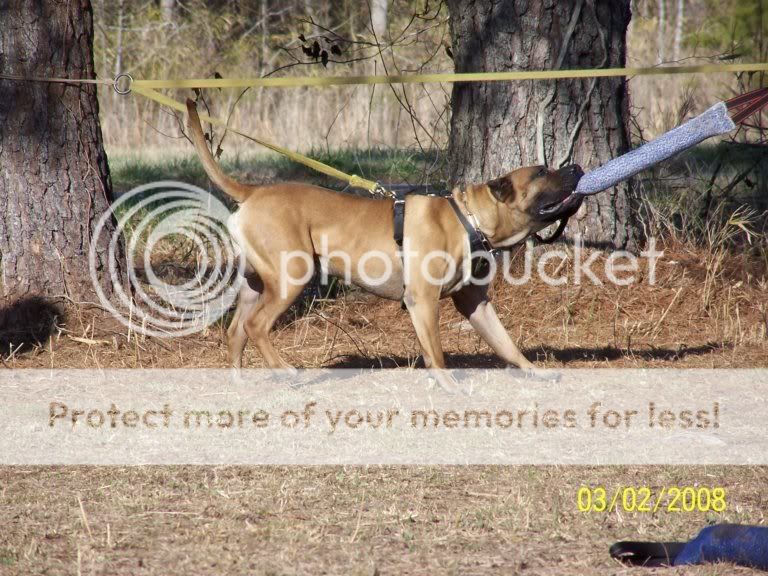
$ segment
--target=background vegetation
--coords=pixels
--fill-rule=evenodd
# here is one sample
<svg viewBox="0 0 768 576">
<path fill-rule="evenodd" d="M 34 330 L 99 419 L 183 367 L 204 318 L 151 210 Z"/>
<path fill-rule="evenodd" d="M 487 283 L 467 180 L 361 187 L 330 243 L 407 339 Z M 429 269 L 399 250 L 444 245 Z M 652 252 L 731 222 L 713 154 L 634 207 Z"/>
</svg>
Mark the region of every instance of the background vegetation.
<svg viewBox="0 0 768 576">
<path fill-rule="evenodd" d="M 137 78 L 222 77 L 251 77 L 271 75 L 383 74 L 403 72 L 452 71 L 447 7 L 441 2 L 421 0 L 390 0 L 386 34 L 374 36 L 367 2 L 307 0 L 249 2 L 245 0 L 188 0 L 178 3 L 170 19 L 155 0 L 96 0 L 96 60 L 100 75 L 108 78 L 125 71 Z M 231 120 L 240 127 L 298 149 L 372 148 L 413 146 L 444 147 L 448 134 L 450 85 L 250 90 L 241 100 Z M 634 0 L 630 27 L 628 65 L 643 66 L 669 62 L 765 61 L 768 49 L 763 33 L 768 25 L 768 11 L 761 0 Z M 677 124 L 681 111 L 697 109 L 764 81 L 763 75 L 727 75 L 636 78 L 629 80 L 634 111 L 642 136 L 651 137 Z M 168 140 L 179 135 L 174 120 L 141 98 L 120 98 L 112 94 L 102 100 L 102 120 L 108 144 L 115 149 L 143 146 L 183 147 L 183 143 Z M 224 90 L 212 96 L 220 113 L 227 113 L 240 95 L 238 90 Z M 311 49 L 315 41 L 328 56 L 328 61 L 305 54 L 302 47 Z"/>
<path fill-rule="evenodd" d="M 390 0 L 385 31 L 374 32 L 368 2 L 307 0 L 249 2 L 244 0 L 185 0 L 169 11 L 158 1 L 122 0 L 112 3 L 96 0 L 96 61 L 104 78 L 123 70 L 137 78 L 222 77 L 252 77 L 272 75 L 344 75 L 452 71 L 447 7 L 441 2 L 418 0 Z M 450 113 L 450 85 L 366 86 L 285 89 L 209 90 L 205 95 L 216 115 L 231 115 L 232 125 L 285 146 L 307 152 L 345 170 L 387 182 L 443 182 Z M 757 229 L 764 230 L 768 196 L 768 162 L 763 125 L 755 119 L 750 126 L 716 146 L 708 144 L 644 174 L 638 181 L 643 197 L 652 200 L 647 212 L 656 215 L 650 225 L 702 231 L 712 214 L 729 214 L 745 202 L 753 208 Z M 634 0 L 628 41 L 630 66 L 650 66 L 663 63 L 750 62 L 768 61 L 768 12 L 763 0 Z M 175 116 L 141 97 L 121 97 L 104 90 L 101 97 L 102 123 L 117 191 L 163 176 L 207 183 Z M 766 83 L 765 74 L 721 74 L 630 78 L 633 141 L 636 145 L 675 126 L 684 118 L 716 102 Z M 298 177 L 336 186 L 237 137 L 227 135 L 222 146 L 225 165 L 253 183 Z M 191 95 L 191 91 L 179 91 L 177 98 Z"/>
</svg>

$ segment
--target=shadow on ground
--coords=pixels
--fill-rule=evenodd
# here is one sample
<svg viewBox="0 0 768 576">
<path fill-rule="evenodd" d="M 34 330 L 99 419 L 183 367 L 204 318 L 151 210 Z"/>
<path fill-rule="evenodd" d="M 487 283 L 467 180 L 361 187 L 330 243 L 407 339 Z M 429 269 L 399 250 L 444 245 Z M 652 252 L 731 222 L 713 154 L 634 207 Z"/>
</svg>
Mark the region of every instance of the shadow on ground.
<svg viewBox="0 0 768 576">
<path fill-rule="evenodd" d="M 41 297 L 34 296 L 20 299 L 6 306 L 0 308 L 0 357 L 9 356 L 15 353 L 27 351 L 36 345 L 44 345 L 52 333 L 57 323 L 63 319 L 63 311 L 59 305 Z"/>
<path fill-rule="evenodd" d="M 691 347 L 683 345 L 676 349 L 660 348 L 629 350 L 612 347 L 586 348 L 577 347 L 569 348 L 556 348 L 545 346 L 527 350 L 526 356 L 533 361 L 545 358 L 551 358 L 564 364 L 582 361 L 613 361 L 621 359 L 630 359 L 669 361 L 681 360 L 688 356 L 699 356 L 723 350 L 727 347 L 719 343 L 707 343 L 702 345 Z M 330 360 L 325 367 L 343 369 L 389 369 L 413 366 L 417 368 L 423 368 L 424 364 L 421 356 L 414 364 L 413 359 L 400 356 L 390 356 L 368 357 L 360 355 L 345 355 Z M 507 365 L 494 354 L 445 354 L 446 364 L 449 368 L 503 368 Z"/>
</svg>

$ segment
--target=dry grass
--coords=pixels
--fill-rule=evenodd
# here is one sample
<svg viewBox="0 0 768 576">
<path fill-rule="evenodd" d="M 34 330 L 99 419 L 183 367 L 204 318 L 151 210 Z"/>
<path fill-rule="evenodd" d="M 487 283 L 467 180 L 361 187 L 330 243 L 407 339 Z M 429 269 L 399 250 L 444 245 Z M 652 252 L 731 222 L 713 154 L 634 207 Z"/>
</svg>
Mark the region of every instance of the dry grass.
<svg viewBox="0 0 768 576">
<path fill-rule="evenodd" d="M 0 547 L 0 573 L 7 575 L 52 574 L 439 574 L 650 574 L 647 569 L 624 569 L 607 556 L 608 545 L 619 539 L 688 539 L 710 521 L 764 523 L 764 487 L 768 472 L 760 468 L 512 467 L 341 467 L 245 468 L 241 467 L 41 468 L 0 469 L 0 511 L 5 519 Z M 577 511 L 575 500 L 579 485 L 614 486 L 626 484 L 656 487 L 689 484 L 726 487 L 730 506 L 724 514 L 585 514 Z M 679 575 L 751 574 L 751 570 L 719 565 L 674 570 Z"/>
<path fill-rule="evenodd" d="M 225 117 L 232 109 L 231 125 L 291 149 L 309 151 L 360 148 L 446 148 L 450 118 L 450 83 L 395 86 L 362 86 L 250 90 L 240 99 L 240 89 L 207 90 L 216 114 Z M 168 32 L 159 28 L 128 47 L 123 67 L 137 78 L 211 77 L 218 72 L 226 78 L 255 77 L 294 61 L 282 52 L 283 47 L 296 51 L 298 45 L 293 33 L 302 30 L 309 35 L 320 33 L 317 29 L 303 28 L 300 22 L 304 14 L 295 14 L 290 36 L 278 33 L 267 41 L 272 65 L 260 69 L 253 47 L 248 49 L 225 42 L 217 51 L 216 26 L 228 20 L 197 6 L 195 18 L 173 33 L 173 42 L 168 42 Z M 635 77 L 628 80 L 633 113 L 647 140 L 677 126 L 684 103 L 687 112 L 701 111 L 718 101 L 745 90 L 734 74 Z M 434 22 L 418 27 L 418 36 L 383 50 L 384 65 L 378 57 L 347 64 L 306 65 L 280 70 L 279 76 L 371 75 L 422 72 L 452 72 L 454 65 L 442 46 L 450 42 L 446 10 Z M 187 143 L 180 135 L 178 119 L 143 97 L 117 97 L 108 87 L 100 92 L 101 122 L 108 151 L 122 152 L 140 149 L 188 149 Z M 657 19 L 635 12 L 628 28 L 627 66 L 656 66 Z M 679 57 L 684 64 L 716 63 L 717 50 L 685 45 Z M 395 2 L 392 9 L 394 37 L 410 20 L 416 6 L 409 2 Z M 224 159 L 254 148 L 254 144 L 235 137 L 227 138 Z M 103 58 L 100 35 L 96 44 L 101 74 L 106 78 L 113 73 Z M 760 61 L 760 55 L 744 54 L 743 61 Z M 187 90 L 174 94 L 182 101 L 192 93 Z M 356 39 L 372 40 L 361 28 Z M 116 36 L 115 28 L 105 33 Z"/>
<path fill-rule="evenodd" d="M 734 367 L 765 366 L 768 358 L 768 323 L 765 303 L 768 299 L 768 272 L 755 267 L 745 254 L 711 249 L 698 249 L 670 241 L 658 263 L 655 285 L 649 285 L 647 274 L 642 282 L 629 286 L 595 285 L 585 278 L 580 285 L 549 286 L 536 276 L 522 286 L 510 286 L 499 279 L 493 289 L 493 302 L 504 324 L 530 359 L 550 367 Z M 294 306 L 277 325 L 272 339 L 287 360 L 299 367 L 386 367 L 414 365 L 420 352 L 408 315 L 397 302 L 384 301 L 358 291 L 348 291 L 346 297 L 328 300 L 307 299 Z M 61 368 L 96 367 L 129 368 L 226 367 L 225 322 L 218 323 L 200 334 L 166 341 L 138 336 L 92 307 L 71 308 L 68 321 L 48 345 L 5 361 L 10 368 L 56 367 Z M 501 366 L 499 361 L 446 300 L 441 305 L 441 330 L 449 367 Z M 565 263 L 549 262 L 550 275 L 557 269 L 572 280 L 573 257 Z M 249 345 L 245 358 L 248 367 L 263 367 L 260 355 Z M 522 250 L 512 261 L 512 271 L 516 277 L 522 276 Z M 602 256 L 591 268 L 604 280 Z M 99 341 L 89 345 L 76 338 Z"/>
</svg>

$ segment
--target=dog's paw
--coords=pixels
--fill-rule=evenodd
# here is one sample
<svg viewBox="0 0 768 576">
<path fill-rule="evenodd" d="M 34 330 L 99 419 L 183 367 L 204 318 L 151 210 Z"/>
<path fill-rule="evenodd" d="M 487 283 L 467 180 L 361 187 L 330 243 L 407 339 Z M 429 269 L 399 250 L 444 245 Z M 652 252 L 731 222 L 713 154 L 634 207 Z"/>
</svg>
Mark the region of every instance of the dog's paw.
<svg viewBox="0 0 768 576">
<path fill-rule="evenodd" d="M 429 370 L 428 380 L 430 389 L 438 388 L 447 394 L 454 395 L 460 392 L 459 384 L 453 375 L 448 370 Z"/>
<path fill-rule="evenodd" d="M 246 384 L 246 380 L 244 378 L 242 373 L 242 369 L 232 367 L 229 371 L 229 384 L 232 385 L 237 385 L 237 386 L 241 385 Z"/>
<path fill-rule="evenodd" d="M 523 370 L 525 377 L 532 380 L 554 383 L 561 381 L 562 377 L 561 373 L 556 371 L 538 368 L 532 368 Z"/>
<path fill-rule="evenodd" d="M 523 380 L 529 380 L 554 383 L 559 382 L 562 378 L 562 374 L 556 371 L 533 367 L 534 368 L 524 368 L 510 367 L 506 369 L 515 376 Z"/>
<path fill-rule="evenodd" d="M 299 374 L 298 370 L 296 368 L 289 366 L 277 369 L 272 369 L 269 371 L 270 381 L 282 383 L 286 383 L 291 385 L 295 383 Z"/>
</svg>

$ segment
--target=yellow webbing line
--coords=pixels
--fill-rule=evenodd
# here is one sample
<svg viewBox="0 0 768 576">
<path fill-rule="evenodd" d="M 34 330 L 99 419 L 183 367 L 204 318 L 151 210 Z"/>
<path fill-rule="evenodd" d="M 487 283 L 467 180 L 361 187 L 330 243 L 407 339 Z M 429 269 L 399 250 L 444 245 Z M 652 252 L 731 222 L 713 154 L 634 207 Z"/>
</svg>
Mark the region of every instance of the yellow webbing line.
<svg viewBox="0 0 768 576">
<path fill-rule="evenodd" d="M 315 77 L 181 79 L 159 80 L 132 80 L 126 91 L 118 91 L 117 81 L 124 73 L 114 80 L 27 77 L 0 74 L 0 79 L 23 81 L 54 82 L 77 84 L 112 84 L 119 93 L 124 94 L 131 90 L 161 104 L 186 113 L 185 105 L 156 91 L 156 89 L 276 87 L 319 87 L 339 85 L 363 85 L 386 84 L 482 82 L 497 81 L 548 80 L 605 77 L 712 73 L 768 72 L 768 63 L 748 63 L 744 64 L 711 64 L 684 66 L 562 70 L 550 70 L 468 73 L 444 73 L 380 76 L 339 76 Z M 375 193 L 383 193 L 384 189 L 377 183 L 355 175 L 350 175 L 316 160 L 228 127 L 225 121 L 205 115 L 199 115 L 204 121 L 218 125 L 321 173 Z"/>
<path fill-rule="evenodd" d="M 339 85 L 364 85 L 385 84 L 483 82 L 496 81 L 548 80 L 605 77 L 738 72 L 759 71 L 768 72 L 768 63 L 753 63 L 749 64 L 694 65 L 690 66 L 564 70 L 515 71 L 505 72 L 416 74 L 410 75 L 370 76 L 289 77 L 267 78 L 136 80 L 132 81 L 132 89 L 139 94 L 186 113 L 186 107 L 181 103 L 159 93 L 154 89 L 209 88 L 291 87 L 321 87 Z M 347 182 L 352 186 L 363 188 L 372 193 L 381 193 L 385 190 L 377 183 L 354 175 L 350 175 L 316 160 L 230 128 L 234 132 L 319 172 Z M 226 123 L 221 120 L 202 115 L 203 120 L 226 127 Z"/>
<path fill-rule="evenodd" d="M 547 80 L 604 77 L 688 74 L 739 72 L 768 72 L 768 63 L 750 63 L 746 64 L 713 64 L 682 66 L 593 69 L 522 71 L 469 73 L 447 73 L 377 76 L 282 77 L 278 78 L 243 78 L 144 80 L 134 80 L 133 86 L 156 89 L 189 88 L 234 88 L 257 87 L 300 87 L 307 86 L 318 87 L 338 85 L 360 85 L 383 84 L 483 82 L 494 81 Z"/>
</svg>

